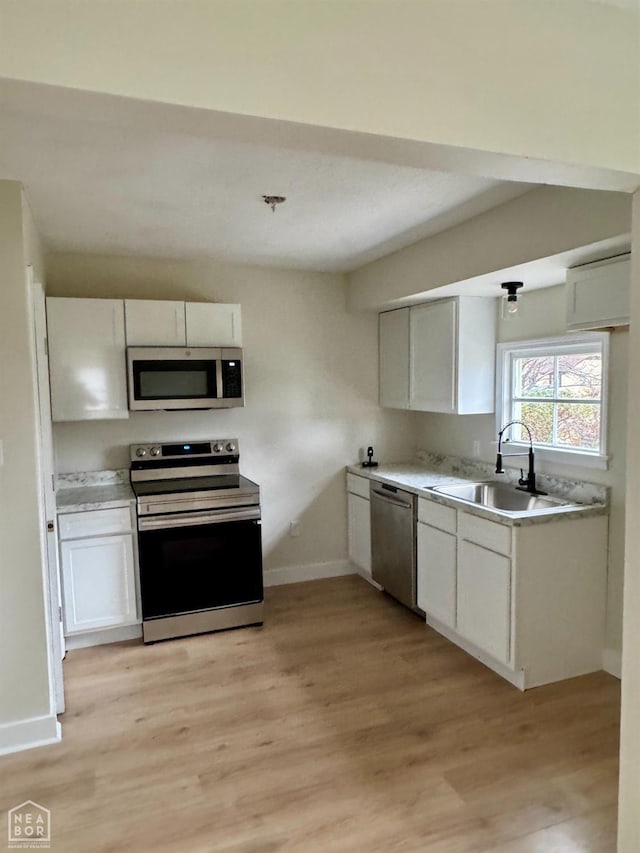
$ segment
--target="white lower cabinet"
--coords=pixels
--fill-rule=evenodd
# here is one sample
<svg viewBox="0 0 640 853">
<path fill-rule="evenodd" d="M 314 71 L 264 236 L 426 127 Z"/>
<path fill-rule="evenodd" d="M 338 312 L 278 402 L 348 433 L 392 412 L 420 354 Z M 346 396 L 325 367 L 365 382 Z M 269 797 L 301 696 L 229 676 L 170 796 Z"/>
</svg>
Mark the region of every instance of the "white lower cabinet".
<svg viewBox="0 0 640 853">
<path fill-rule="evenodd" d="M 137 617 L 135 591 L 133 545 L 130 533 L 115 536 L 84 539 L 61 543 L 63 573 L 65 630 L 68 634 L 134 623 Z"/>
<path fill-rule="evenodd" d="M 457 536 L 419 521 L 417 533 L 417 605 L 424 611 L 451 628 L 456 627 L 456 587 L 457 565 Z"/>
<path fill-rule="evenodd" d="M 128 509 L 117 508 L 65 514 L 59 515 L 59 527 L 61 534 L 60 548 L 63 586 L 63 614 L 66 636 L 137 624 L 138 620 L 135 547 L 131 514 Z"/>
<path fill-rule="evenodd" d="M 419 606 L 426 612 L 426 623 L 521 689 L 526 689 L 601 669 L 605 626 L 608 520 L 605 515 L 584 516 L 560 515 L 540 519 L 540 523 L 500 523 L 427 498 L 418 499 L 417 594 Z"/>
<path fill-rule="evenodd" d="M 370 501 L 361 497 L 350 493 L 348 493 L 348 514 L 349 522 L 348 527 L 349 559 L 367 574 L 371 576 L 371 538 Z"/>
<path fill-rule="evenodd" d="M 371 529 L 369 491 L 369 479 L 351 474 L 347 474 L 348 537 L 348 554 L 350 561 L 358 567 L 367 576 L 371 577 Z"/>
<path fill-rule="evenodd" d="M 502 663 L 508 664 L 510 657 L 511 602 L 511 559 L 463 539 L 459 545 L 459 554 L 457 584 L 457 630 L 464 637 Z"/>
</svg>

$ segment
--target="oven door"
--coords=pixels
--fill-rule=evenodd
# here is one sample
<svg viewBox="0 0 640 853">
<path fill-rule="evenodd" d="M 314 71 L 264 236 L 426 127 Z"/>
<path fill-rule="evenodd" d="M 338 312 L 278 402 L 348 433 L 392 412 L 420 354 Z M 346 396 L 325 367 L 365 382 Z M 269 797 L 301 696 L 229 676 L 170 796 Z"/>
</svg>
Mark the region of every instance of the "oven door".
<svg viewBox="0 0 640 853">
<path fill-rule="evenodd" d="M 257 506 L 233 509 L 172 514 L 139 518 L 139 556 L 143 621 L 261 602 L 263 597 L 261 534 L 260 511 Z"/>
</svg>

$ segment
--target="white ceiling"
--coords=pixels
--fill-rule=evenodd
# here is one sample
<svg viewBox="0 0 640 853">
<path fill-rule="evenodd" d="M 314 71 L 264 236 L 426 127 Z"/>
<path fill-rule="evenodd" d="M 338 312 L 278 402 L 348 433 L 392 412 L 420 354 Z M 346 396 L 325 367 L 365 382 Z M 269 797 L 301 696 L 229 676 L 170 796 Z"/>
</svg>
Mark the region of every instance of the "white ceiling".
<svg viewBox="0 0 640 853">
<path fill-rule="evenodd" d="M 327 153 L 217 138 L 195 132 L 183 133 L 103 116 L 100 120 L 52 110 L 25 110 L 4 104 L 0 134 L 0 178 L 18 180 L 25 186 L 41 235 L 50 250 L 188 258 L 209 257 L 235 262 L 328 271 L 348 271 L 460 222 L 527 191 L 533 185 L 458 174 Z M 273 213 L 261 200 L 263 194 L 286 195 L 288 200 Z"/>
</svg>

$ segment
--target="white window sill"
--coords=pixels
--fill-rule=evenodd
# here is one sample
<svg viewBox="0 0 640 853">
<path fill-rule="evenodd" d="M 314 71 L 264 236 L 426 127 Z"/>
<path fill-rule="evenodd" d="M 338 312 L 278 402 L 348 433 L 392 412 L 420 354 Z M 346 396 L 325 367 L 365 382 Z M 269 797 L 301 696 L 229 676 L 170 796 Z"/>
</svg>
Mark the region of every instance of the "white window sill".
<svg viewBox="0 0 640 853">
<path fill-rule="evenodd" d="M 541 447 L 534 445 L 534 452 L 536 460 L 550 463 L 602 470 L 609 470 L 609 457 L 605 455 L 584 453 L 576 451 L 564 450 L 553 448 Z M 502 444 L 503 454 L 503 464 L 509 467 L 527 469 L 528 465 L 527 457 L 517 455 L 512 461 L 509 457 L 510 448 L 519 453 L 528 451 L 529 444 L 510 441 Z"/>
</svg>

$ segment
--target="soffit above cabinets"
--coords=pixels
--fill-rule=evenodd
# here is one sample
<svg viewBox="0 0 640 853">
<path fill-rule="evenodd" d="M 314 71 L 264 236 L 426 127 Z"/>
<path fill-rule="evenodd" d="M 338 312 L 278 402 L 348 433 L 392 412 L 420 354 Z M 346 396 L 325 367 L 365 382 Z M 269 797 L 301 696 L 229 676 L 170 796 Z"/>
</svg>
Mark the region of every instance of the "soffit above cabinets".
<svg viewBox="0 0 640 853">
<path fill-rule="evenodd" d="M 502 297 L 501 283 L 507 281 L 523 281 L 524 285 L 523 295 L 534 290 L 565 284 L 568 269 L 584 264 L 624 255 L 630 252 L 630 234 L 586 246 L 581 247 L 549 257 L 513 266 L 419 293 L 387 304 L 382 310 L 418 304 L 447 297 L 464 295 L 469 296 Z"/>
</svg>

